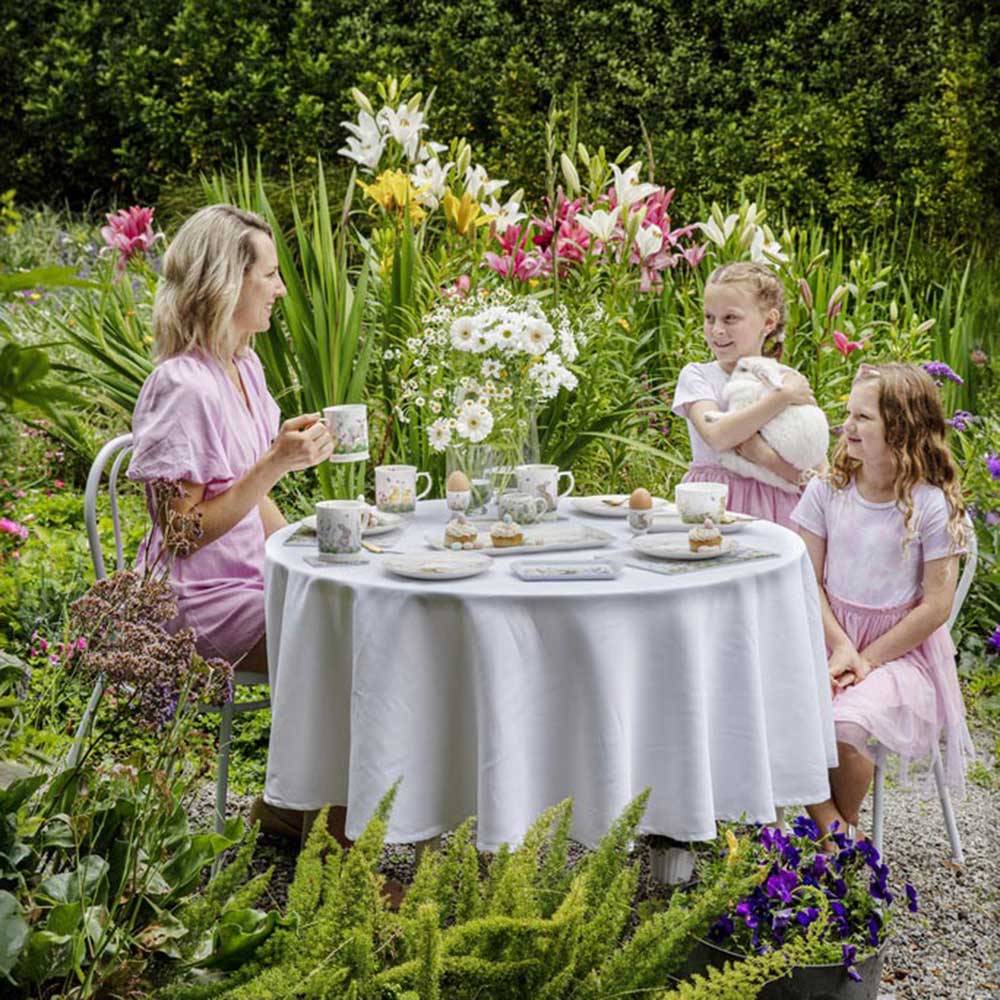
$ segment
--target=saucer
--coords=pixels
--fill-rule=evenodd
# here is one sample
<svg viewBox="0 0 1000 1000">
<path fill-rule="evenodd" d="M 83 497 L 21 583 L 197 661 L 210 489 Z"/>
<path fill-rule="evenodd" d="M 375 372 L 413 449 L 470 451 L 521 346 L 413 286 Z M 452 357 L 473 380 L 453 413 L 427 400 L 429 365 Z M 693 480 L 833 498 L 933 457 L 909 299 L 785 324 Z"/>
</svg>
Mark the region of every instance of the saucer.
<svg viewBox="0 0 1000 1000">
<path fill-rule="evenodd" d="M 491 560 L 480 553 L 472 552 L 442 552 L 440 553 L 415 553 L 396 556 L 382 560 L 380 564 L 384 569 L 396 575 L 419 580 L 454 580 L 478 575 L 491 567 Z"/>
<path fill-rule="evenodd" d="M 362 537 L 371 537 L 387 533 L 402 527 L 406 520 L 402 515 L 385 512 L 378 512 L 378 523 L 372 527 L 362 529 Z M 302 519 L 302 525 L 315 533 L 317 526 L 316 515 L 310 515 Z"/>
<path fill-rule="evenodd" d="M 615 518 L 626 518 L 630 510 L 628 494 L 599 494 L 588 496 L 569 497 L 572 507 L 578 512 L 596 516 Z M 653 497 L 653 511 L 663 513 L 677 513 L 674 504 L 661 497 Z"/>
</svg>

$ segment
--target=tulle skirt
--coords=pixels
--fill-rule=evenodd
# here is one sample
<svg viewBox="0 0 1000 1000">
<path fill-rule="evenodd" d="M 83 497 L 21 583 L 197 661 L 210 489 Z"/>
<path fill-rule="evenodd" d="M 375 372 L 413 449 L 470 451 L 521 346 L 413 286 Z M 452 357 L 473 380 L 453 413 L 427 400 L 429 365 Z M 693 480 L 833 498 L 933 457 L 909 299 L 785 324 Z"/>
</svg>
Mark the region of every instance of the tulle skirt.
<svg viewBox="0 0 1000 1000">
<path fill-rule="evenodd" d="M 837 741 L 847 743 L 881 767 L 889 751 L 898 755 L 904 780 L 909 762 L 929 756 L 933 761 L 940 753 L 943 740 L 945 772 L 948 783 L 959 795 L 964 791 L 965 758 L 973 753 L 955 664 L 955 647 L 946 626 L 942 626 L 903 656 L 880 665 L 858 684 L 835 692 L 833 706 Z M 859 651 L 895 626 L 918 602 L 887 609 L 876 609 L 854 604 L 827 595 L 835 617 Z"/>
<path fill-rule="evenodd" d="M 682 482 L 714 482 L 727 484 L 728 489 L 727 508 L 731 511 L 761 518 L 781 525 L 794 531 L 796 527 L 790 516 L 800 498 L 800 493 L 791 493 L 749 477 L 744 477 L 713 463 L 693 463 L 683 478 Z"/>
</svg>

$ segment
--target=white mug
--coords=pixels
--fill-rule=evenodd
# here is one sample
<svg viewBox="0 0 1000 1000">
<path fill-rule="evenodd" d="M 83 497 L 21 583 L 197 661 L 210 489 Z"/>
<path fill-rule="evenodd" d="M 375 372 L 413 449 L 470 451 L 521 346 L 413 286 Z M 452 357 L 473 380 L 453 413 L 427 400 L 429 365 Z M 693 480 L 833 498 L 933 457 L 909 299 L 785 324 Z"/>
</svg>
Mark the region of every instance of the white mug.
<svg viewBox="0 0 1000 1000">
<path fill-rule="evenodd" d="M 728 489 L 727 484 L 707 482 L 679 483 L 675 488 L 675 501 L 681 520 L 686 523 L 699 523 L 708 517 L 718 523 L 725 512 Z"/>
<path fill-rule="evenodd" d="M 516 466 L 517 480 L 519 490 L 545 499 L 549 518 L 554 516 L 557 510 L 559 499 L 572 493 L 575 486 L 574 474 L 568 470 L 560 471 L 559 466 L 547 464 L 527 464 Z M 568 478 L 569 484 L 561 494 L 558 490 L 559 480 L 564 477 Z"/>
<path fill-rule="evenodd" d="M 356 500 L 330 500 L 317 502 L 316 509 L 318 544 L 320 553 L 331 558 L 335 561 L 351 561 L 356 558 L 362 547 L 362 517 L 364 504 Z"/>
<path fill-rule="evenodd" d="M 329 460 L 336 463 L 360 461 L 369 458 L 368 444 L 367 408 L 365 404 L 345 404 L 326 407 L 323 411 L 323 422 L 329 430 L 335 448 Z"/>
<path fill-rule="evenodd" d="M 426 497 L 432 487 L 432 477 L 428 472 L 420 471 L 413 465 L 383 465 L 375 468 L 375 487 L 376 505 L 381 512 L 404 514 L 414 512 L 417 501 Z M 426 477 L 427 483 L 422 492 L 417 493 L 417 482 L 420 477 Z"/>
</svg>

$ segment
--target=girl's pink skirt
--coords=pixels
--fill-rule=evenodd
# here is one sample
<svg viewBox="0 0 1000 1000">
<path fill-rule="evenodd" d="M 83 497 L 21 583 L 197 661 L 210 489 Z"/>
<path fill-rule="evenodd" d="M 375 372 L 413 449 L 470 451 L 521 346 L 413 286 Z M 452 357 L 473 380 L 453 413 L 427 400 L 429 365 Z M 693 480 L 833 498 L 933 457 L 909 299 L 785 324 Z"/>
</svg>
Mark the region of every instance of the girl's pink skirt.
<svg viewBox="0 0 1000 1000">
<path fill-rule="evenodd" d="M 736 474 L 719 465 L 708 463 L 693 463 L 683 478 L 682 482 L 714 482 L 726 484 L 728 488 L 727 509 L 733 512 L 759 517 L 795 531 L 796 527 L 790 516 L 800 498 L 800 492 L 787 492 L 758 480 Z"/>
<path fill-rule="evenodd" d="M 903 656 L 878 666 L 861 683 L 835 692 L 833 706 L 837 741 L 847 743 L 881 767 L 888 751 L 899 755 L 903 778 L 910 761 L 928 756 L 937 758 L 943 736 L 945 772 L 948 783 L 960 795 L 964 790 L 965 759 L 973 754 L 955 663 L 955 647 L 946 626 L 942 626 Z M 828 595 L 829 604 L 838 621 L 859 652 L 896 625 L 918 602 L 887 609 L 876 609 L 854 604 Z"/>
</svg>

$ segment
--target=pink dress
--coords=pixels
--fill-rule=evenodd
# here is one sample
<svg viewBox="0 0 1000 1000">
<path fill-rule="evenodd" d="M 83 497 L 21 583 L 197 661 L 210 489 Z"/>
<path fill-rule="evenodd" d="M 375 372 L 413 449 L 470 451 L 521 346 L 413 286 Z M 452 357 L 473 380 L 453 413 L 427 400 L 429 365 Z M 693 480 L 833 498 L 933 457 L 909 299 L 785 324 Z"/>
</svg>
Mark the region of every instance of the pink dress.
<svg viewBox="0 0 1000 1000">
<path fill-rule="evenodd" d="M 904 551 L 905 522 L 894 501 L 876 503 L 863 499 L 853 482 L 841 492 L 817 477 L 809 483 L 792 517 L 802 528 L 827 540 L 823 587 L 835 616 L 859 652 L 898 623 L 921 600 L 924 563 L 959 553 L 948 532 L 948 504 L 941 489 L 923 484 L 913 490 L 916 535 Z M 881 664 L 860 683 L 835 693 L 833 706 L 837 740 L 851 745 L 880 765 L 886 750 L 899 754 L 904 767 L 909 761 L 929 755 L 936 758 L 943 735 L 947 781 L 960 793 L 964 784 L 965 756 L 972 751 L 955 664 L 955 648 L 946 626 L 941 626 L 922 642 L 897 659 Z"/>
<path fill-rule="evenodd" d="M 714 361 L 709 363 L 688 363 L 680 372 L 672 403 L 672 411 L 687 420 L 692 456 L 692 462 L 682 482 L 719 482 L 728 485 L 727 508 L 732 511 L 748 514 L 768 520 L 794 530 L 791 514 L 799 500 L 800 493 L 784 491 L 770 484 L 732 472 L 721 465 L 718 454 L 705 442 L 687 416 L 690 404 L 703 400 L 711 401 L 721 412 L 727 408 L 722 394 L 730 376 Z"/>
<path fill-rule="evenodd" d="M 205 485 L 205 500 L 219 495 L 244 476 L 266 451 L 279 426 L 279 409 L 266 387 L 262 366 L 257 355 L 248 349 L 236 362 L 251 409 L 218 363 L 197 352 L 166 359 L 156 367 L 141 388 L 133 416 L 134 449 L 128 472 L 129 478 L 146 483 L 156 479 L 184 480 Z M 265 632 L 263 571 L 265 535 L 258 507 L 254 507 L 223 536 L 184 557 L 170 560 L 170 579 L 180 607 L 175 628 L 190 626 L 196 631 L 198 652 L 207 657 L 220 656 L 233 663 L 256 644 Z M 155 526 L 139 560 L 157 558 L 162 550 L 162 532 Z M 152 516 L 152 494 L 147 486 L 147 502 Z"/>
</svg>

